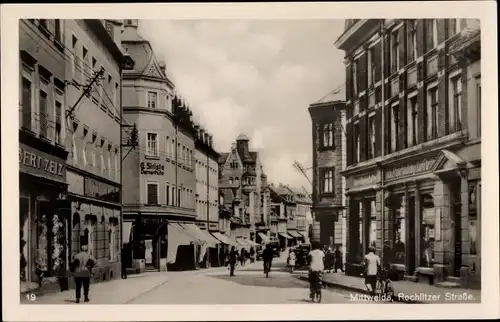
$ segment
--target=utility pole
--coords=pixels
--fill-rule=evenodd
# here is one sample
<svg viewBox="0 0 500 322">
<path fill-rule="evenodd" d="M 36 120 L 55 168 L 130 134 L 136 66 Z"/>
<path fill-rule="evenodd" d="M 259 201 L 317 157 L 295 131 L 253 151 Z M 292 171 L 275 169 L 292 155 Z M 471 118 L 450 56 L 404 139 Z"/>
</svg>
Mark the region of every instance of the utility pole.
<svg viewBox="0 0 500 322">
<path fill-rule="evenodd" d="M 91 80 L 89 84 L 87 84 L 84 90 L 76 102 L 71 109 L 67 111 L 66 117 L 71 116 L 74 111 L 84 96 L 88 97 L 91 92 L 92 87 L 95 82 L 101 77 L 104 72 L 104 68 L 102 68 L 97 72 L 96 72 L 94 76 Z"/>
</svg>

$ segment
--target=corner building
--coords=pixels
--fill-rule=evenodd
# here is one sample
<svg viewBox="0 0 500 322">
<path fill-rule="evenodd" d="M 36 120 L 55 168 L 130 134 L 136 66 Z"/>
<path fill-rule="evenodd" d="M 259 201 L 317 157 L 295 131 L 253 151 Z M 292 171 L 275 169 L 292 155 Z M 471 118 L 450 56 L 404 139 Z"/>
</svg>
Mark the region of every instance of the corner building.
<svg viewBox="0 0 500 322">
<path fill-rule="evenodd" d="M 471 34 L 479 33 L 479 23 L 473 19 L 364 20 L 346 20 L 345 31 L 335 43 L 338 48 L 345 51 L 346 79 L 346 145 L 347 167 L 342 173 L 346 180 L 346 196 L 348 228 L 346 274 L 357 275 L 361 269 L 360 263 L 369 246 L 374 246 L 400 278 L 407 276 L 436 283 L 446 280 L 470 287 L 478 287 L 480 283 L 480 237 L 481 203 L 480 96 L 480 43 L 469 39 Z M 456 46 L 471 47 L 475 50 L 461 49 Z"/>
</svg>

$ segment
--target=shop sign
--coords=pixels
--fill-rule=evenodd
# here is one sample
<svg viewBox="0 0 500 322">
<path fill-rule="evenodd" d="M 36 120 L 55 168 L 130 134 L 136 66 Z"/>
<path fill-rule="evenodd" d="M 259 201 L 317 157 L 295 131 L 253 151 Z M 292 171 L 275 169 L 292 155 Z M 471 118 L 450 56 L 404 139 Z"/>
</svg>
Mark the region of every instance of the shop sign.
<svg viewBox="0 0 500 322">
<path fill-rule="evenodd" d="M 156 163 L 150 162 L 141 162 L 140 165 L 141 174 L 152 175 L 164 175 L 164 165 Z"/>
<path fill-rule="evenodd" d="M 65 160 L 41 151 L 21 143 L 19 144 L 19 162 L 21 171 L 29 174 L 38 175 L 55 181 L 64 182 L 66 181 L 66 167 Z"/>
<path fill-rule="evenodd" d="M 396 179 L 394 178 L 409 176 L 424 172 L 430 171 L 435 163 L 435 159 L 423 159 L 418 162 L 413 164 L 409 164 L 392 168 L 385 171 L 385 179 Z"/>
<path fill-rule="evenodd" d="M 158 217 L 159 218 L 141 218 L 141 224 L 146 225 L 157 225 L 168 224 L 168 220 L 166 218 L 162 218 Z"/>
<path fill-rule="evenodd" d="M 353 186 L 355 187 L 372 185 L 377 183 L 377 175 L 375 174 L 369 174 L 371 175 L 367 175 L 356 177 L 353 178 Z"/>
</svg>

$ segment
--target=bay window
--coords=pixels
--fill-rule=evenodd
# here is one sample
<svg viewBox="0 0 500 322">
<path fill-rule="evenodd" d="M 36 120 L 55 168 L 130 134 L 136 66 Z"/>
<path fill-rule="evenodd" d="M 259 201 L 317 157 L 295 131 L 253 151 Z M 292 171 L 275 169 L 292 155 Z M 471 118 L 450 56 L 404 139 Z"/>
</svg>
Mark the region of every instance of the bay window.
<svg viewBox="0 0 500 322">
<path fill-rule="evenodd" d="M 322 147 L 325 148 L 329 148 L 333 147 L 333 123 L 327 123 L 323 125 L 323 129 L 322 130 L 323 134 Z"/>
<path fill-rule="evenodd" d="M 334 191 L 334 181 L 333 183 L 334 177 L 334 168 L 326 168 L 322 169 L 322 193 L 327 194 L 332 194 Z"/>
<path fill-rule="evenodd" d="M 153 109 L 157 108 L 157 93 L 155 92 L 148 92 L 147 95 L 147 104 L 148 108 L 152 108 Z"/>
</svg>

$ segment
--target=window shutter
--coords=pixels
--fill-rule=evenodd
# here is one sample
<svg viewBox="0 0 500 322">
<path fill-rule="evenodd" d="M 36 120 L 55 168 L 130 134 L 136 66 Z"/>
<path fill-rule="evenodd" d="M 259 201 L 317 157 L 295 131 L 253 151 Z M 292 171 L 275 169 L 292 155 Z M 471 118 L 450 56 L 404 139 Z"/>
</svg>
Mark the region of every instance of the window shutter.
<svg viewBox="0 0 500 322">
<path fill-rule="evenodd" d="M 407 24 L 408 23 L 404 22 L 398 33 L 398 40 L 399 48 L 398 46 L 399 54 L 399 64 L 398 69 L 399 69 L 403 68 L 406 64 L 405 47 L 406 49 L 406 28 Z"/>
<path fill-rule="evenodd" d="M 346 68 L 346 101 L 347 101 L 351 100 L 352 96 L 352 85 L 353 87 L 352 80 L 352 61 Z"/>
<path fill-rule="evenodd" d="M 390 54 L 391 50 L 390 43 L 390 34 L 386 34 L 384 38 L 384 72 L 386 79 L 391 73 L 391 62 L 390 58 L 391 58 Z"/>
<path fill-rule="evenodd" d="M 373 47 L 373 51 L 375 66 L 375 82 L 376 82 L 380 81 L 381 77 L 381 64 L 382 66 L 381 59 L 382 55 L 381 54 L 381 42 L 380 42 Z"/>
<path fill-rule="evenodd" d="M 366 159 L 366 141 L 367 143 L 366 119 L 367 115 L 365 114 L 364 116 L 360 117 L 359 124 L 360 147 L 360 160 L 357 162 L 365 161 Z"/>
<path fill-rule="evenodd" d="M 407 139 L 406 132 L 407 128 L 405 120 L 406 120 L 406 102 L 404 94 L 403 97 L 400 98 L 399 103 L 399 110 L 398 115 L 399 119 L 398 128 L 399 126 L 398 141 L 399 145 L 397 150 L 401 150 L 406 148 L 406 137 Z"/>
<path fill-rule="evenodd" d="M 352 163 L 353 140 L 353 130 L 352 123 L 350 122 L 346 124 L 346 147 L 345 151 L 346 151 L 347 166 L 350 166 Z"/>
<path fill-rule="evenodd" d="M 366 52 L 360 57 L 359 62 L 360 69 L 358 73 L 359 85 L 359 92 L 366 90 L 367 86 L 368 76 L 367 78 L 368 68 L 368 56 Z"/>
<path fill-rule="evenodd" d="M 375 156 L 377 157 L 381 155 L 382 132 L 382 108 L 378 108 L 376 111 L 375 118 L 375 137 L 376 135 L 375 142 Z"/>
<path fill-rule="evenodd" d="M 417 55 L 421 57 L 424 53 L 425 36 L 424 31 L 424 21 L 426 20 L 418 19 L 420 20 L 416 20 L 416 33 Z"/>
<path fill-rule="evenodd" d="M 425 19 L 425 52 L 427 52 L 433 48 L 433 19 Z"/>
<path fill-rule="evenodd" d="M 388 151 L 390 151 L 390 139 L 391 135 L 390 128 L 391 130 L 390 117 L 391 109 L 390 105 L 385 105 L 384 108 L 384 135 L 385 139 L 384 140 L 384 148 L 385 154 L 388 154 Z"/>
<path fill-rule="evenodd" d="M 407 63 L 413 62 L 412 61 L 413 46 L 412 39 L 412 32 L 413 24 L 414 20 L 407 20 L 406 25 L 406 38 L 407 42 L 405 47 L 406 49 L 406 57 Z"/>
<path fill-rule="evenodd" d="M 425 115 L 425 88 L 423 85 L 422 87 L 418 89 L 418 96 L 417 100 L 418 104 L 417 108 L 418 128 L 417 133 L 418 137 L 418 141 L 419 143 L 424 142 L 426 127 L 424 124 L 427 122 Z"/>
<path fill-rule="evenodd" d="M 451 108 L 453 107 L 448 105 L 447 85 L 446 87 L 447 77 L 440 77 L 438 85 L 438 127 L 437 131 L 438 137 L 442 137 L 448 133 L 449 126 L 448 121 L 448 115 L 446 112 L 446 108 Z"/>
<path fill-rule="evenodd" d="M 438 37 L 437 37 L 439 45 L 445 41 L 447 35 L 446 30 L 446 20 L 448 19 L 437 19 L 437 27 Z"/>
</svg>

